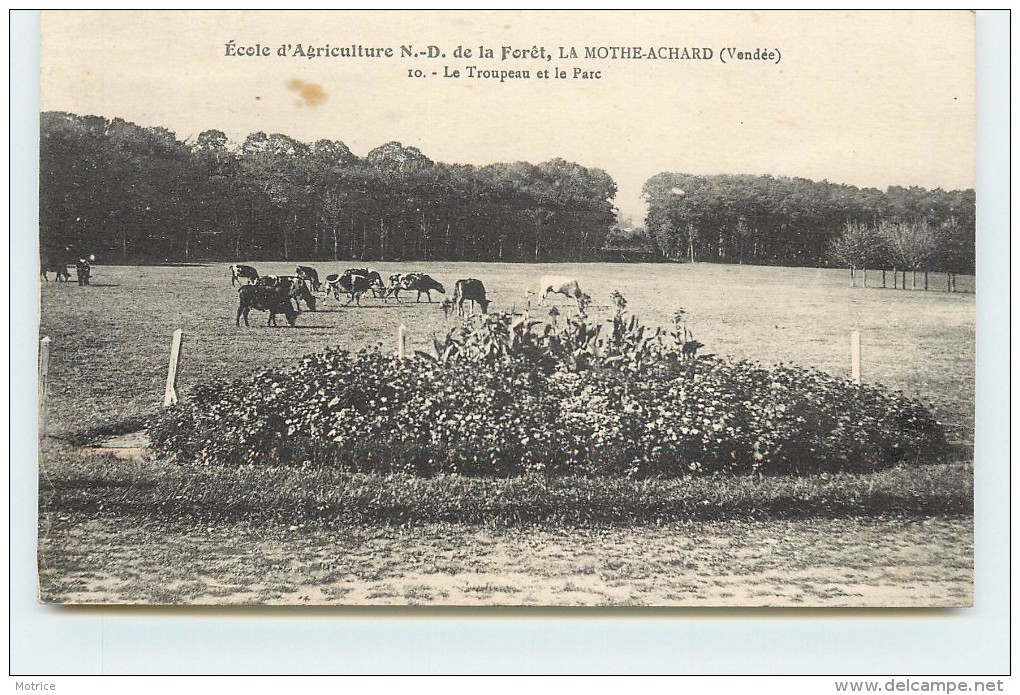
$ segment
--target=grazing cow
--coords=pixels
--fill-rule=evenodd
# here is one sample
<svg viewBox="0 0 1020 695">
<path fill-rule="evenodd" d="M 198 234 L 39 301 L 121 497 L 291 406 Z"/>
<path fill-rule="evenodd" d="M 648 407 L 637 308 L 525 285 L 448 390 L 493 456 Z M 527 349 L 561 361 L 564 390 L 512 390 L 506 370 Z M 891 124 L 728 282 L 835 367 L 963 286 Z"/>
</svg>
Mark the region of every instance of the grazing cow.
<svg viewBox="0 0 1020 695">
<path fill-rule="evenodd" d="M 327 297 L 331 295 L 339 302 L 341 291 L 350 297 L 344 305 L 348 305 L 354 300 L 360 307 L 360 298 L 371 289 L 374 293 L 383 288 L 382 279 L 378 272 L 365 269 L 349 269 L 341 275 L 331 274 L 326 277 L 327 283 Z"/>
<path fill-rule="evenodd" d="M 456 281 L 453 297 L 453 305 L 457 308 L 458 315 L 464 316 L 464 304 L 467 300 L 472 302 L 471 313 L 473 315 L 475 303 L 479 306 L 482 314 L 486 314 L 490 301 L 486 299 L 486 295 L 484 286 L 482 282 L 476 279 L 463 279 Z"/>
<path fill-rule="evenodd" d="M 249 285 L 238 288 L 239 304 L 235 324 L 240 327 L 240 321 L 243 315 L 246 326 L 250 326 L 248 315 L 251 309 L 269 312 L 268 326 L 276 326 L 276 313 L 283 313 L 291 326 L 295 325 L 298 312 L 293 305 L 287 289 L 283 287 L 270 287 L 258 285 Z"/>
<path fill-rule="evenodd" d="M 401 288 L 402 281 L 406 274 L 402 273 L 394 273 L 389 276 L 389 287 L 386 288 L 385 297 L 387 298 L 392 295 L 399 300 L 397 294 Z"/>
<path fill-rule="evenodd" d="M 241 284 L 240 282 L 241 278 L 247 279 L 249 284 L 253 284 L 259 279 L 259 275 L 256 269 L 251 266 L 238 264 L 230 265 L 232 286 Z"/>
<path fill-rule="evenodd" d="M 316 298 L 312 294 L 306 281 L 294 276 L 280 276 L 266 275 L 257 279 L 254 285 L 284 290 L 293 301 L 297 310 L 301 309 L 300 301 L 304 301 L 310 311 L 316 311 Z"/>
<path fill-rule="evenodd" d="M 309 283 L 312 291 L 318 292 L 322 286 L 317 272 L 314 268 L 307 266 L 296 266 L 296 277 Z"/>
<path fill-rule="evenodd" d="M 432 302 L 430 291 L 436 291 L 445 295 L 445 289 L 443 285 L 428 275 L 421 273 L 405 273 L 390 275 L 390 281 L 391 285 L 388 292 L 399 301 L 399 291 L 416 291 L 418 303 L 422 293 L 425 293 L 430 303 Z"/>
<path fill-rule="evenodd" d="M 387 292 L 380 274 L 367 268 L 349 268 L 342 274 L 352 279 L 359 276 L 364 278 L 369 282 L 371 291 L 376 298 L 381 297 L 385 299 Z"/>
<path fill-rule="evenodd" d="M 540 279 L 538 291 L 540 298 L 539 304 L 543 304 L 549 293 L 558 293 L 576 300 L 579 312 L 583 312 L 585 308 L 592 298 L 581 290 L 575 277 L 548 275 Z"/>
<path fill-rule="evenodd" d="M 79 286 L 90 285 L 91 270 L 91 266 L 88 258 L 80 258 L 76 263 L 76 271 L 77 281 Z"/>
<path fill-rule="evenodd" d="M 71 279 L 68 269 L 68 262 L 61 257 L 56 255 L 45 255 L 41 257 L 41 275 L 45 281 L 48 281 L 47 272 L 56 272 L 55 281 L 62 282 L 67 282 Z"/>
</svg>

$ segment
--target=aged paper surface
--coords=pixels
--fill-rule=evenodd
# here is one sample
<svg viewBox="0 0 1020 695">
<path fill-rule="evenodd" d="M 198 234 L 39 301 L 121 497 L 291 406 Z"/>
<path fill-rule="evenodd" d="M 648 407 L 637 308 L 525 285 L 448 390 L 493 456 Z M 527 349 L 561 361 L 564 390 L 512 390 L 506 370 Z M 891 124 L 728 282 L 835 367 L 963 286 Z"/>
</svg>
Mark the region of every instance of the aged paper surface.
<svg viewBox="0 0 1020 695">
<path fill-rule="evenodd" d="M 216 128 L 241 141 L 252 132 L 280 132 L 305 141 L 335 136 L 361 155 L 394 138 L 430 154 L 442 143 L 442 162 L 479 164 L 523 160 L 537 162 L 555 156 L 609 169 L 627 197 L 616 202 L 632 214 L 639 212 L 640 187 L 651 174 L 676 169 L 678 152 L 700 173 L 769 173 L 869 186 L 916 185 L 954 189 L 974 186 L 974 21 L 971 12 L 895 13 L 814 12 L 682 13 L 628 12 L 515 12 L 187 13 L 60 13 L 43 13 L 42 109 L 120 117 L 140 125 L 168 127 L 181 138 Z M 389 48 L 394 58 L 345 57 L 351 48 Z M 321 96 L 305 101 L 293 88 L 293 79 L 321 87 Z M 775 53 L 775 59 L 741 60 L 725 55 L 730 48 L 753 56 L 756 48 Z M 531 79 L 497 81 L 482 74 L 527 69 Z M 542 47 L 551 59 L 503 56 L 504 47 L 523 52 Z M 631 48 L 666 50 L 662 59 L 622 57 Z M 308 58 L 296 53 L 300 45 L 306 51 L 343 50 L 344 55 Z M 700 49 L 700 58 L 670 59 L 669 49 Z M 428 58 L 429 46 L 438 47 L 447 57 Z M 539 75 L 557 69 L 569 75 L 561 79 Z M 493 50 L 493 58 L 479 58 L 479 45 Z M 559 58 L 560 49 L 577 51 L 578 58 Z M 474 54 L 463 59 L 454 55 L 460 45 Z M 270 55 L 238 55 L 255 47 Z M 401 57 L 405 45 L 421 57 Z M 408 71 L 424 71 L 425 78 L 408 78 Z M 442 77 L 457 69 L 460 78 Z"/>
<path fill-rule="evenodd" d="M 42 13 L 40 241 L 45 387 L 41 404 L 40 599 L 52 603 L 146 604 L 820 606 L 969 606 L 973 596 L 974 274 L 975 100 L 974 15 L 968 12 L 54 12 Z M 462 309 L 474 313 L 491 305 L 490 315 L 538 317 L 556 331 L 585 316 L 604 332 L 566 357 L 549 382 L 567 396 L 542 401 L 550 434 L 539 432 L 537 409 L 521 408 L 532 429 L 511 429 L 514 397 L 498 408 L 475 395 L 416 393 L 388 371 L 376 392 L 346 404 L 356 351 L 382 344 L 432 376 Z M 789 403 L 819 401 L 816 411 L 786 418 L 786 403 L 750 399 L 762 372 L 701 410 L 702 391 L 687 401 L 641 377 L 661 342 L 697 384 L 740 360 L 816 370 Z M 899 437 L 920 441 L 919 416 L 884 395 L 896 391 L 930 409 L 941 439 L 912 460 Z M 825 409 L 852 377 L 882 391 L 873 412 L 843 423 L 851 404 Z M 247 267 L 264 276 L 294 276 L 313 301 L 273 306 L 274 289 L 248 289 Z M 585 369 L 610 349 L 636 375 L 588 382 Z M 663 331 L 656 345 L 608 335 L 633 315 Z M 458 374 L 512 372 L 507 363 L 459 364 Z M 167 380 L 172 337 L 179 328 L 183 346 Z M 266 327 L 264 308 L 287 319 Z M 194 421 L 166 417 L 195 407 Z M 327 350 L 327 364 L 301 362 Z"/>
</svg>

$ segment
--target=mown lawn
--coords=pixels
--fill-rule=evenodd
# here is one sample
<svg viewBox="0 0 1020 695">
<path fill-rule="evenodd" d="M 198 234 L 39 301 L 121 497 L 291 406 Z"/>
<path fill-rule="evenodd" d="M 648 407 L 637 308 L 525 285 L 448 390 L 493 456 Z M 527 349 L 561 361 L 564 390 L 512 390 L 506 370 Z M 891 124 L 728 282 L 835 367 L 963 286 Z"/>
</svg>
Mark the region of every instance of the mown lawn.
<svg viewBox="0 0 1020 695">
<path fill-rule="evenodd" d="M 542 523 L 573 527 L 636 523 L 657 524 L 694 520 L 793 519 L 856 517 L 925 518 L 938 515 L 967 516 L 973 513 L 973 466 L 965 462 L 900 466 L 874 473 L 842 473 L 805 476 L 738 476 L 720 475 L 658 479 L 531 475 L 502 478 L 443 475 L 428 478 L 404 473 L 358 473 L 330 468 L 283 466 L 220 467 L 205 465 L 179 465 L 147 460 L 125 460 L 72 448 L 47 448 L 40 466 L 40 511 L 47 514 L 116 514 L 137 523 L 155 523 L 170 526 L 193 523 L 230 523 L 240 521 L 282 526 L 336 527 L 378 524 L 415 525 L 438 521 L 506 527 Z"/>
</svg>

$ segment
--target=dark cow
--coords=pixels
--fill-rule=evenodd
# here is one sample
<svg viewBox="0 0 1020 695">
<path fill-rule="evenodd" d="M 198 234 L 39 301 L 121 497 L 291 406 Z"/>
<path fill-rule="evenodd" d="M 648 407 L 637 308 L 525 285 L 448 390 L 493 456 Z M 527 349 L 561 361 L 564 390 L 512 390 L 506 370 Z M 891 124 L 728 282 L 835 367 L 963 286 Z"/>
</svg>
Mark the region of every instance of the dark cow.
<svg viewBox="0 0 1020 695">
<path fill-rule="evenodd" d="M 55 281 L 62 282 L 68 282 L 70 279 L 70 274 L 68 270 L 68 262 L 61 256 L 53 254 L 49 254 L 41 256 L 41 275 L 45 281 L 48 281 L 47 272 L 55 272 Z"/>
<path fill-rule="evenodd" d="M 232 286 L 240 284 L 241 277 L 247 279 L 249 284 L 253 284 L 259 279 L 259 275 L 256 269 L 251 266 L 238 264 L 230 265 Z"/>
<path fill-rule="evenodd" d="M 268 326 L 276 326 L 276 313 L 283 313 L 291 326 L 295 326 L 298 312 L 293 305 L 287 289 L 280 287 L 270 287 L 258 285 L 249 285 L 238 288 L 239 304 L 235 324 L 240 327 L 240 321 L 243 315 L 246 326 L 250 326 L 248 315 L 251 309 L 269 312 Z"/>
<path fill-rule="evenodd" d="M 296 277 L 309 283 L 312 291 L 318 292 L 322 286 L 317 272 L 314 268 L 307 266 L 296 266 Z"/>
<path fill-rule="evenodd" d="M 266 275 L 256 279 L 254 285 L 284 290 L 294 302 L 296 308 L 300 311 L 300 302 L 304 301 L 310 311 L 316 311 L 316 298 L 312 295 L 307 282 L 294 276 L 280 276 Z"/>
<path fill-rule="evenodd" d="M 76 271 L 77 281 L 79 286 L 90 285 L 91 270 L 91 266 L 88 258 L 80 258 L 76 263 Z"/>
<path fill-rule="evenodd" d="M 357 276 L 365 278 L 370 284 L 370 288 L 374 296 L 378 298 L 381 297 L 385 299 L 389 291 L 385 287 L 381 276 L 378 272 L 365 268 L 349 268 L 342 274 L 352 279 Z"/>
<path fill-rule="evenodd" d="M 467 300 L 472 302 L 471 313 L 473 316 L 475 303 L 479 306 L 482 314 L 486 314 L 490 301 L 486 299 L 486 294 L 484 286 L 482 282 L 476 279 L 463 279 L 456 281 L 453 297 L 453 304 L 456 308 L 458 315 L 464 316 L 464 304 Z"/>
<path fill-rule="evenodd" d="M 681 355 L 684 360 L 693 360 L 697 358 L 697 351 L 705 345 L 699 341 L 695 340 L 691 336 L 691 339 L 684 342 L 681 347 Z"/>
<path fill-rule="evenodd" d="M 390 276 L 390 287 L 388 293 L 399 301 L 399 291 L 416 291 L 418 303 L 422 293 L 425 293 L 430 303 L 432 302 L 431 291 L 436 291 L 445 295 L 445 289 L 443 285 L 425 273 L 403 273 Z"/>
<path fill-rule="evenodd" d="M 327 275 L 327 297 L 331 294 L 339 302 L 341 292 L 347 294 L 349 298 L 345 305 L 349 304 L 354 300 L 360 307 L 360 298 L 368 291 L 375 291 L 383 289 L 382 279 L 378 272 L 365 269 L 349 269 L 341 275 L 333 274 Z"/>
</svg>

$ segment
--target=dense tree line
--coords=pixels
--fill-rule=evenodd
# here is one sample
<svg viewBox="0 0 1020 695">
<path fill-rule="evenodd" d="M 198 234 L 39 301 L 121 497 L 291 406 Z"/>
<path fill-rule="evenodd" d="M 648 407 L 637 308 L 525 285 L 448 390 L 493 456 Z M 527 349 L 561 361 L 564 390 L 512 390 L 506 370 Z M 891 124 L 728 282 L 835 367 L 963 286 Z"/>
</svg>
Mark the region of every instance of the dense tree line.
<svg viewBox="0 0 1020 695">
<path fill-rule="evenodd" d="M 478 166 L 435 163 L 416 148 L 389 141 L 359 159 L 343 142 L 328 140 L 304 143 L 282 134 L 253 133 L 236 145 L 221 131 L 208 130 L 183 142 L 165 128 L 146 128 L 118 119 L 47 111 L 41 118 L 40 171 L 40 239 L 42 249 L 89 249 L 110 262 L 216 259 L 317 259 L 539 261 L 588 260 L 604 245 L 614 221 L 615 182 L 606 172 L 558 159 L 538 164 L 522 162 Z"/>
<path fill-rule="evenodd" d="M 973 190 L 950 191 L 892 186 L 885 191 L 797 178 L 742 175 L 700 176 L 676 173 L 660 173 L 647 180 L 643 192 L 648 202 L 647 230 L 665 256 L 680 260 L 798 266 L 832 265 L 973 273 L 975 257 L 975 195 Z"/>
</svg>

